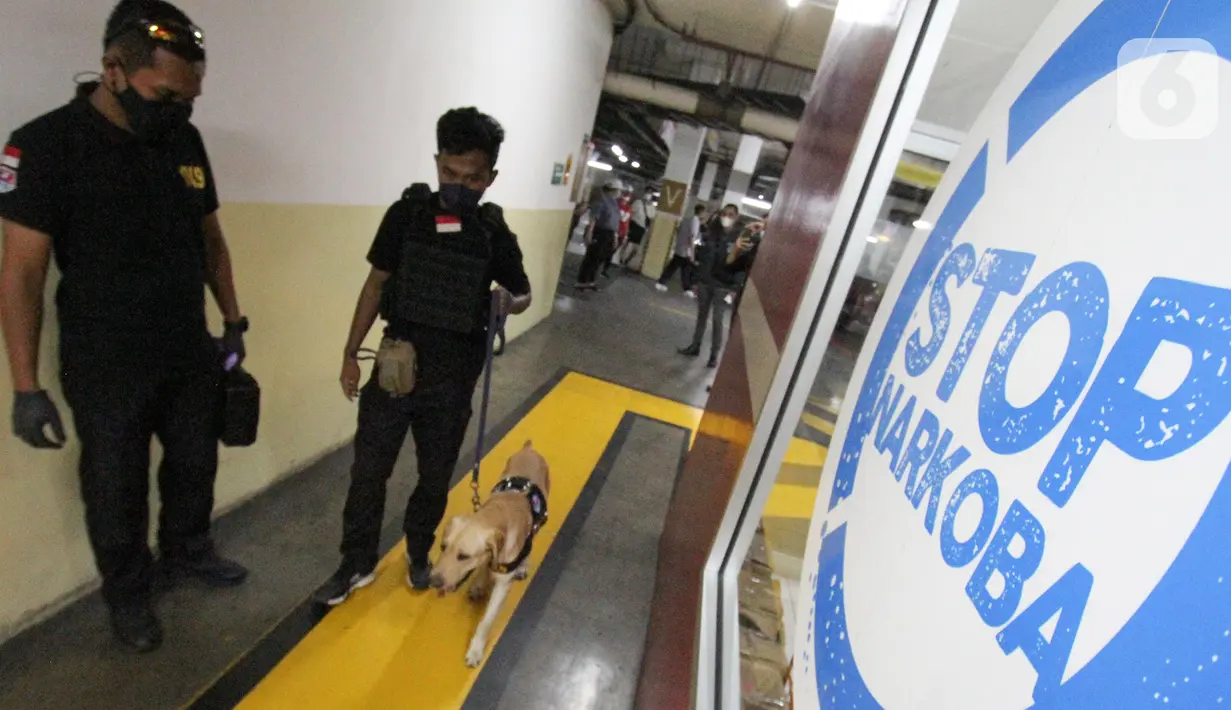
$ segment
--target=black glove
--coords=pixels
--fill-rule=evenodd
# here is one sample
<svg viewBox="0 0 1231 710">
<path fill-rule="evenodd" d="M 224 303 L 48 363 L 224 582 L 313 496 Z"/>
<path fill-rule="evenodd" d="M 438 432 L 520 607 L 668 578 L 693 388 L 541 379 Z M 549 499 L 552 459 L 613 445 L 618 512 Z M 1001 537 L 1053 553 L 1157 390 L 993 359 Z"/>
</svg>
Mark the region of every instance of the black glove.
<svg viewBox="0 0 1231 710">
<path fill-rule="evenodd" d="M 61 449 L 67 441 L 63 425 L 56 406 L 45 391 L 41 391 L 15 394 L 12 416 L 13 431 L 16 436 L 31 447 L 42 449 Z M 47 439 L 45 428 L 50 426 L 54 439 Z"/>
<path fill-rule="evenodd" d="M 479 208 L 479 215 L 482 221 L 492 230 L 501 233 L 510 231 L 506 221 L 501 207 L 493 203 L 486 203 Z"/>
<path fill-rule="evenodd" d="M 243 337 L 249 327 L 248 318 L 243 318 L 235 323 L 226 323 L 224 330 L 222 344 L 228 361 L 234 358 L 232 369 L 241 365 L 246 357 L 246 351 Z"/>
</svg>

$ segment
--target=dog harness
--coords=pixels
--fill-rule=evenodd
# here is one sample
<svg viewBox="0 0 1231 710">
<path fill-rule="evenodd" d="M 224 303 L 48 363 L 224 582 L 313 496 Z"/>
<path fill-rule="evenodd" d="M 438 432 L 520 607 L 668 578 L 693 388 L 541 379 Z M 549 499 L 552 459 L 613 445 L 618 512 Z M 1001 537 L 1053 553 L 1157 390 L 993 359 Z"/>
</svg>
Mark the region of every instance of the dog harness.
<svg viewBox="0 0 1231 710">
<path fill-rule="evenodd" d="M 492 490 L 492 494 L 514 492 L 525 496 L 530 507 L 533 523 L 520 552 L 511 563 L 497 563 L 494 559 L 492 569 L 499 574 L 509 574 L 517 570 L 531 554 L 534 537 L 546 523 L 548 519 L 547 498 L 541 489 L 529 479 L 522 477 L 510 477 L 501 480 Z"/>
</svg>

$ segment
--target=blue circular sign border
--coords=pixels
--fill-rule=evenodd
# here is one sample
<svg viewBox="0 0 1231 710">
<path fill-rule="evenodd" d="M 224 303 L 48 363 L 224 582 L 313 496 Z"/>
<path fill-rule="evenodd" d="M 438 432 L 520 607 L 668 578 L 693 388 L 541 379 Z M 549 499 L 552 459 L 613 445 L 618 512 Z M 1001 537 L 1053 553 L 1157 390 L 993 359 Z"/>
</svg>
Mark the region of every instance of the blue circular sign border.
<svg viewBox="0 0 1231 710">
<path fill-rule="evenodd" d="M 1035 708 L 1158 707 L 1165 698 L 1172 707 L 1212 707 L 1231 701 L 1231 471 L 1229 467 L 1193 532 L 1157 586 L 1106 647 L 1055 691 L 1036 701 Z M 1010 108 L 1007 155 L 1010 162 L 1046 123 L 1080 94 L 1116 70 L 1121 46 L 1140 37 L 1195 38 L 1209 42 L 1223 59 L 1231 58 L 1231 7 L 1222 0 L 1105 0 L 1082 22 L 1047 61 Z M 842 450 L 829 505 L 830 510 L 852 493 L 864 442 L 871 430 L 871 406 L 881 389 L 908 322 L 936 270 L 985 192 L 989 150 L 985 144 L 959 183 L 905 281 L 870 364 Z M 860 710 L 882 707 L 863 681 L 851 645 L 844 600 L 844 563 L 847 522 L 826 535 L 824 527 L 814 594 L 814 617 L 809 623 L 804 655 L 812 653 L 821 707 Z"/>
</svg>

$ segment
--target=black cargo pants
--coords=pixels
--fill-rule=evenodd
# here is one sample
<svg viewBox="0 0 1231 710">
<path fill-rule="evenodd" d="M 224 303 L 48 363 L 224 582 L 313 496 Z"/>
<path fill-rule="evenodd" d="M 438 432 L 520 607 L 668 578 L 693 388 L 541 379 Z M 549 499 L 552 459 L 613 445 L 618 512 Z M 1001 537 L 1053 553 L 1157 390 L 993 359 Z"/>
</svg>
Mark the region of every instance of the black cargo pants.
<svg viewBox="0 0 1231 710">
<path fill-rule="evenodd" d="M 578 284 L 592 284 L 596 282 L 601 268 L 610 261 L 616 247 L 616 233 L 611 230 L 596 228 L 593 233 L 591 242 L 588 246 L 580 268 L 577 280 Z"/>
<path fill-rule="evenodd" d="M 150 444 L 156 435 L 164 451 L 157 477 L 161 505 L 157 537 L 163 557 L 192 557 L 212 550 L 210 530 L 218 461 L 217 423 L 220 373 L 207 352 L 190 363 L 114 368 L 65 357 L 62 384 L 82 449 L 79 464 L 81 490 L 84 501 L 88 535 L 103 582 L 103 596 L 111 606 L 143 602 L 150 594 L 154 559 L 148 545 L 149 514 Z"/>
<path fill-rule="evenodd" d="M 426 562 L 435 540 L 435 532 L 445 513 L 452 478 L 472 412 L 471 401 L 478 378 L 466 375 L 421 379 L 412 394 L 402 397 L 394 397 L 381 388 L 374 373 L 361 392 L 351 480 L 343 515 L 342 555 L 347 562 L 365 570 L 373 568 L 378 561 L 381 528 L 385 509 L 387 485 L 408 432 L 413 432 L 418 462 L 418 482 L 406 506 L 403 525 L 409 556 L 417 563 Z"/>
<path fill-rule="evenodd" d="M 728 306 L 725 299 L 732 293 L 731 289 L 711 282 L 702 284 L 698 290 L 698 308 L 693 337 L 690 347 L 695 350 L 700 350 L 707 327 L 707 322 L 712 316 L 711 358 L 716 359 L 721 353 L 725 331 L 725 316 Z"/>
</svg>

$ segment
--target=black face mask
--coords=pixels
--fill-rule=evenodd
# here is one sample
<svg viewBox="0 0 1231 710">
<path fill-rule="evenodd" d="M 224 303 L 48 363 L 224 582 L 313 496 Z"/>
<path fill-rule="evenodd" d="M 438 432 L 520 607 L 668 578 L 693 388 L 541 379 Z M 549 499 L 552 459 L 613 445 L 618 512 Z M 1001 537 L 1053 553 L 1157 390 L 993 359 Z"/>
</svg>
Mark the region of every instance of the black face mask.
<svg viewBox="0 0 1231 710">
<path fill-rule="evenodd" d="M 168 100 L 153 100 L 143 97 L 130 85 L 126 90 L 115 94 L 126 115 L 131 129 L 141 141 L 151 144 L 166 144 L 189 123 L 194 108 L 191 103 Z"/>
<path fill-rule="evenodd" d="M 446 211 L 456 214 L 467 214 L 476 210 L 485 192 L 469 188 L 461 184 L 446 183 L 440 185 L 440 201 Z"/>
</svg>

